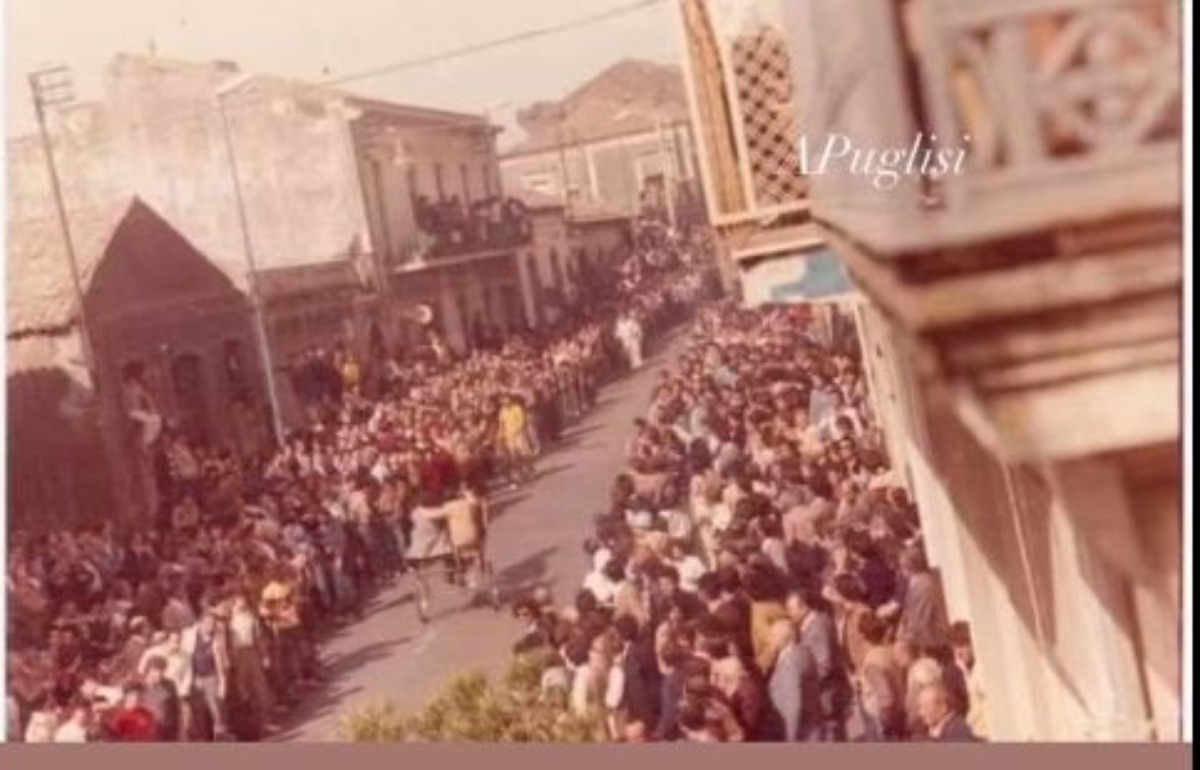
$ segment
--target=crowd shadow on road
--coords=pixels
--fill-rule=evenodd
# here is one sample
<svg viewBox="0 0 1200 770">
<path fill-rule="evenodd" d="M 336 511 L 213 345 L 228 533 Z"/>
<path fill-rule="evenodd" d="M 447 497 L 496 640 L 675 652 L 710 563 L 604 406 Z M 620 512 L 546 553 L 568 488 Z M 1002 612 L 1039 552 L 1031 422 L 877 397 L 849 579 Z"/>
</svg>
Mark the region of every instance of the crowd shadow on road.
<svg viewBox="0 0 1200 770">
<path fill-rule="evenodd" d="M 527 488 L 520 489 L 522 490 L 507 491 L 493 499 L 490 506 L 489 523 L 493 524 L 504 516 L 521 503 L 529 498 L 533 491 Z"/>
<path fill-rule="evenodd" d="M 436 580 L 431 581 L 430 606 L 428 622 L 432 625 L 459 614 L 491 605 L 497 611 L 503 610 L 516 600 L 528 595 L 538 588 L 551 586 L 549 557 L 560 549 L 557 545 L 545 548 L 506 567 L 493 575 L 489 583 L 470 589 L 447 585 Z"/>
<path fill-rule="evenodd" d="M 375 615 L 415 602 L 417 597 L 415 589 L 406 592 L 397 597 L 391 598 L 378 604 L 371 606 L 368 610 L 368 616 Z"/>
<path fill-rule="evenodd" d="M 567 462 L 547 467 L 543 466 L 537 468 L 534 483 L 535 485 L 541 482 L 545 479 L 559 474 L 574 468 L 575 464 Z"/>
<path fill-rule="evenodd" d="M 479 592 L 474 595 L 463 609 L 472 609 L 491 603 L 494 597 L 497 601 L 499 610 L 509 606 L 515 601 L 530 594 L 537 588 L 547 586 L 552 582 L 550 572 L 549 558 L 561 549 L 557 546 L 549 546 L 503 568 L 492 577 L 491 584 L 496 593 L 493 597 L 486 592 Z"/>
<path fill-rule="evenodd" d="M 297 739 L 304 731 L 304 727 L 333 713 L 343 705 L 348 698 L 362 691 L 362 686 L 348 686 L 345 680 L 360 669 L 393 656 L 398 649 L 412 642 L 415 636 L 403 636 L 397 638 L 364 645 L 353 651 L 339 655 L 327 661 L 324 670 L 324 681 L 319 689 L 305 696 L 297 707 L 282 721 L 282 730 L 271 738 L 274 742 Z"/>
<path fill-rule="evenodd" d="M 604 423 L 598 421 L 590 425 L 584 426 L 567 433 L 553 446 L 553 453 L 570 450 L 577 448 L 587 440 L 589 436 L 605 427 Z"/>
</svg>

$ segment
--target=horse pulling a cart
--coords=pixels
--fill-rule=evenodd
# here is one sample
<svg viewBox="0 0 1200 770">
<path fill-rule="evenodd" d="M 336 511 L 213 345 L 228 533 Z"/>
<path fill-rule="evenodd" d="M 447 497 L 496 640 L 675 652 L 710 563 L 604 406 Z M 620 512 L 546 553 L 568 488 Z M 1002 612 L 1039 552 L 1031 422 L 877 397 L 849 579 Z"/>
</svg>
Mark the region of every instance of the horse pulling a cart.
<svg viewBox="0 0 1200 770">
<path fill-rule="evenodd" d="M 501 605 L 499 591 L 494 580 L 494 571 L 487 552 L 488 506 L 485 498 L 468 490 L 464 490 L 448 500 L 439 500 L 427 495 L 412 512 L 412 528 L 411 541 L 406 555 L 411 574 L 416 582 L 416 607 L 421 623 L 430 622 L 433 597 L 433 586 L 436 573 L 441 572 L 447 582 L 462 592 L 472 591 L 477 595 L 485 593 L 493 608 L 499 610 Z"/>
</svg>

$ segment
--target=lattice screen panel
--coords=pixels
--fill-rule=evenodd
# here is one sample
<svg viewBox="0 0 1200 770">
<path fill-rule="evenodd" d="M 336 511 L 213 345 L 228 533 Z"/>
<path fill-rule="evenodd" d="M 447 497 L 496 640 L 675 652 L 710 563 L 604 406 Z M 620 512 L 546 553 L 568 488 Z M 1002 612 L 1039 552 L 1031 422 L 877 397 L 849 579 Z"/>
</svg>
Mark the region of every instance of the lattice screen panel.
<svg viewBox="0 0 1200 770">
<path fill-rule="evenodd" d="M 763 27 L 752 34 L 739 36 L 731 42 L 730 59 L 738 101 L 737 112 L 741 117 L 755 200 L 758 207 L 771 207 L 803 200 L 805 192 L 804 178 L 800 177 L 796 146 L 799 136 L 793 100 L 793 85 L 787 39 L 773 27 Z"/>
</svg>

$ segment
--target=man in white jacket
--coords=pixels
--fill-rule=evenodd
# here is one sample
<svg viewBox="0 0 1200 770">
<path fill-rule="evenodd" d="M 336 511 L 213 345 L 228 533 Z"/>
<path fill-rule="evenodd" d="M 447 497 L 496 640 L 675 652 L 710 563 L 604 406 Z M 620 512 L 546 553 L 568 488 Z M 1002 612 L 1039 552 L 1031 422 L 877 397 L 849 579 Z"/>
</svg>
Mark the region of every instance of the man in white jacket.
<svg viewBox="0 0 1200 770">
<path fill-rule="evenodd" d="M 632 313 L 621 317 L 617 325 L 616 334 L 624 347 L 632 369 L 636 371 L 643 365 L 643 352 L 642 348 L 643 338 L 643 330 L 640 323 Z"/>
</svg>

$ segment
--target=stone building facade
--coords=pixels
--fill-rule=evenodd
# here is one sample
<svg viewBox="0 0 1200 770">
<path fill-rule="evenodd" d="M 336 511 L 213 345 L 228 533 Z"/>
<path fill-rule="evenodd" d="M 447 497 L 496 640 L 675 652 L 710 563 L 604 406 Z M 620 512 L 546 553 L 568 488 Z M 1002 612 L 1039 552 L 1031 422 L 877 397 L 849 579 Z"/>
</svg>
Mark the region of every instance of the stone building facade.
<svg viewBox="0 0 1200 770">
<path fill-rule="evenodd" d="M 457 249 L 452 256 L 421 256 L 416 207 L 421 195 L 444 201 L 456 196 L 466 205 L 501 195 L 494 127 L 480 116 L 392 104 L 268 75 L 247 74 L 229 62 L 183 62 L 151 56 L 119 55 L 107 66 L 102 100 L 53 109 L 48 124 L 68 210 L 78 210 L 136 194 L 225 272 L 241 291 L 261 297 L 284 422 L 291 425 L 299 415 L 285 370 L 292 354 L 309 347 L 342 345 L 364 356 L 413 342 L 423 334 L 412 322 L 414 306 L 430 305 L 454 348 L 468 349 L 470 321 L 478 315 L 500 325 L 521 315 L 521 286 L 513 240 L 480 242 Z M 32 137 L 10 140 L 9 207 L 15 218 L 49 216 L 53 209 L 41 148 Z"/>
<path fill-rule="evenodd" d="M 645 207 L 656 208 L 660 216 L 667 217 L 668 192 L 678 223 L 702 223 L 704 216 L 695 154 L 682 79 L 676 67 L 626 59 L 601 73 L 558 102 L 534 104 L 517 115 L 527 137 L 503 153 L 500 166 L 506 188 L 514 191 L 525 190 L 558 198 L 567 205 L 569 217 L 574 206 L 602 206 L 628 218 L 640 214 Z"/>
<path fill-rule="evenodd" d="M 135 198 L 124 198 L 91 208 L 69 212 L 82 284 L 86 337 L 62 236 L 54 218 L 28 218 L 10 221 L 8 238 L 7 359 L 9 442 L 8 509 L 11 523 L 32 529 L 113 519 L 126 526 L 145 521 L 154 495 L 140 430 L 125 408 L 124 385 L 130 372 L 136 371 L 161 418 L 195 440 L 246 455 L 262 449 L 269 439 L 269 413 L 248 298 L 220 269 L 149 206 Z"/>
<path fill-rule="evenodd" d="M 474 240 L 439 252 L 422 252 L 419 207 L 458 204 L 468 213 L 480 207 L 502 207 L 508 201 L 501 186 L 496 147 L 497 128 L 481 116 L 354 98 L 349 103 L 356 112 L 353 135 L 359 163 L 378 285 L 390 299 L 380 310 L 383 323 L 406 343 L 414 343 L 419 330 L 406 320 L 413 305 L 426 304 L 433 310 L 437 325 L 451 347 L 463 353 L 473 346 L 473 329 L 480 325 L 499 330 L 523 326 L 525 298 L 517 250 L 530 244 L 532 231 L 500 233 L 496 228 L 484 228 Z"/>
</svg>

